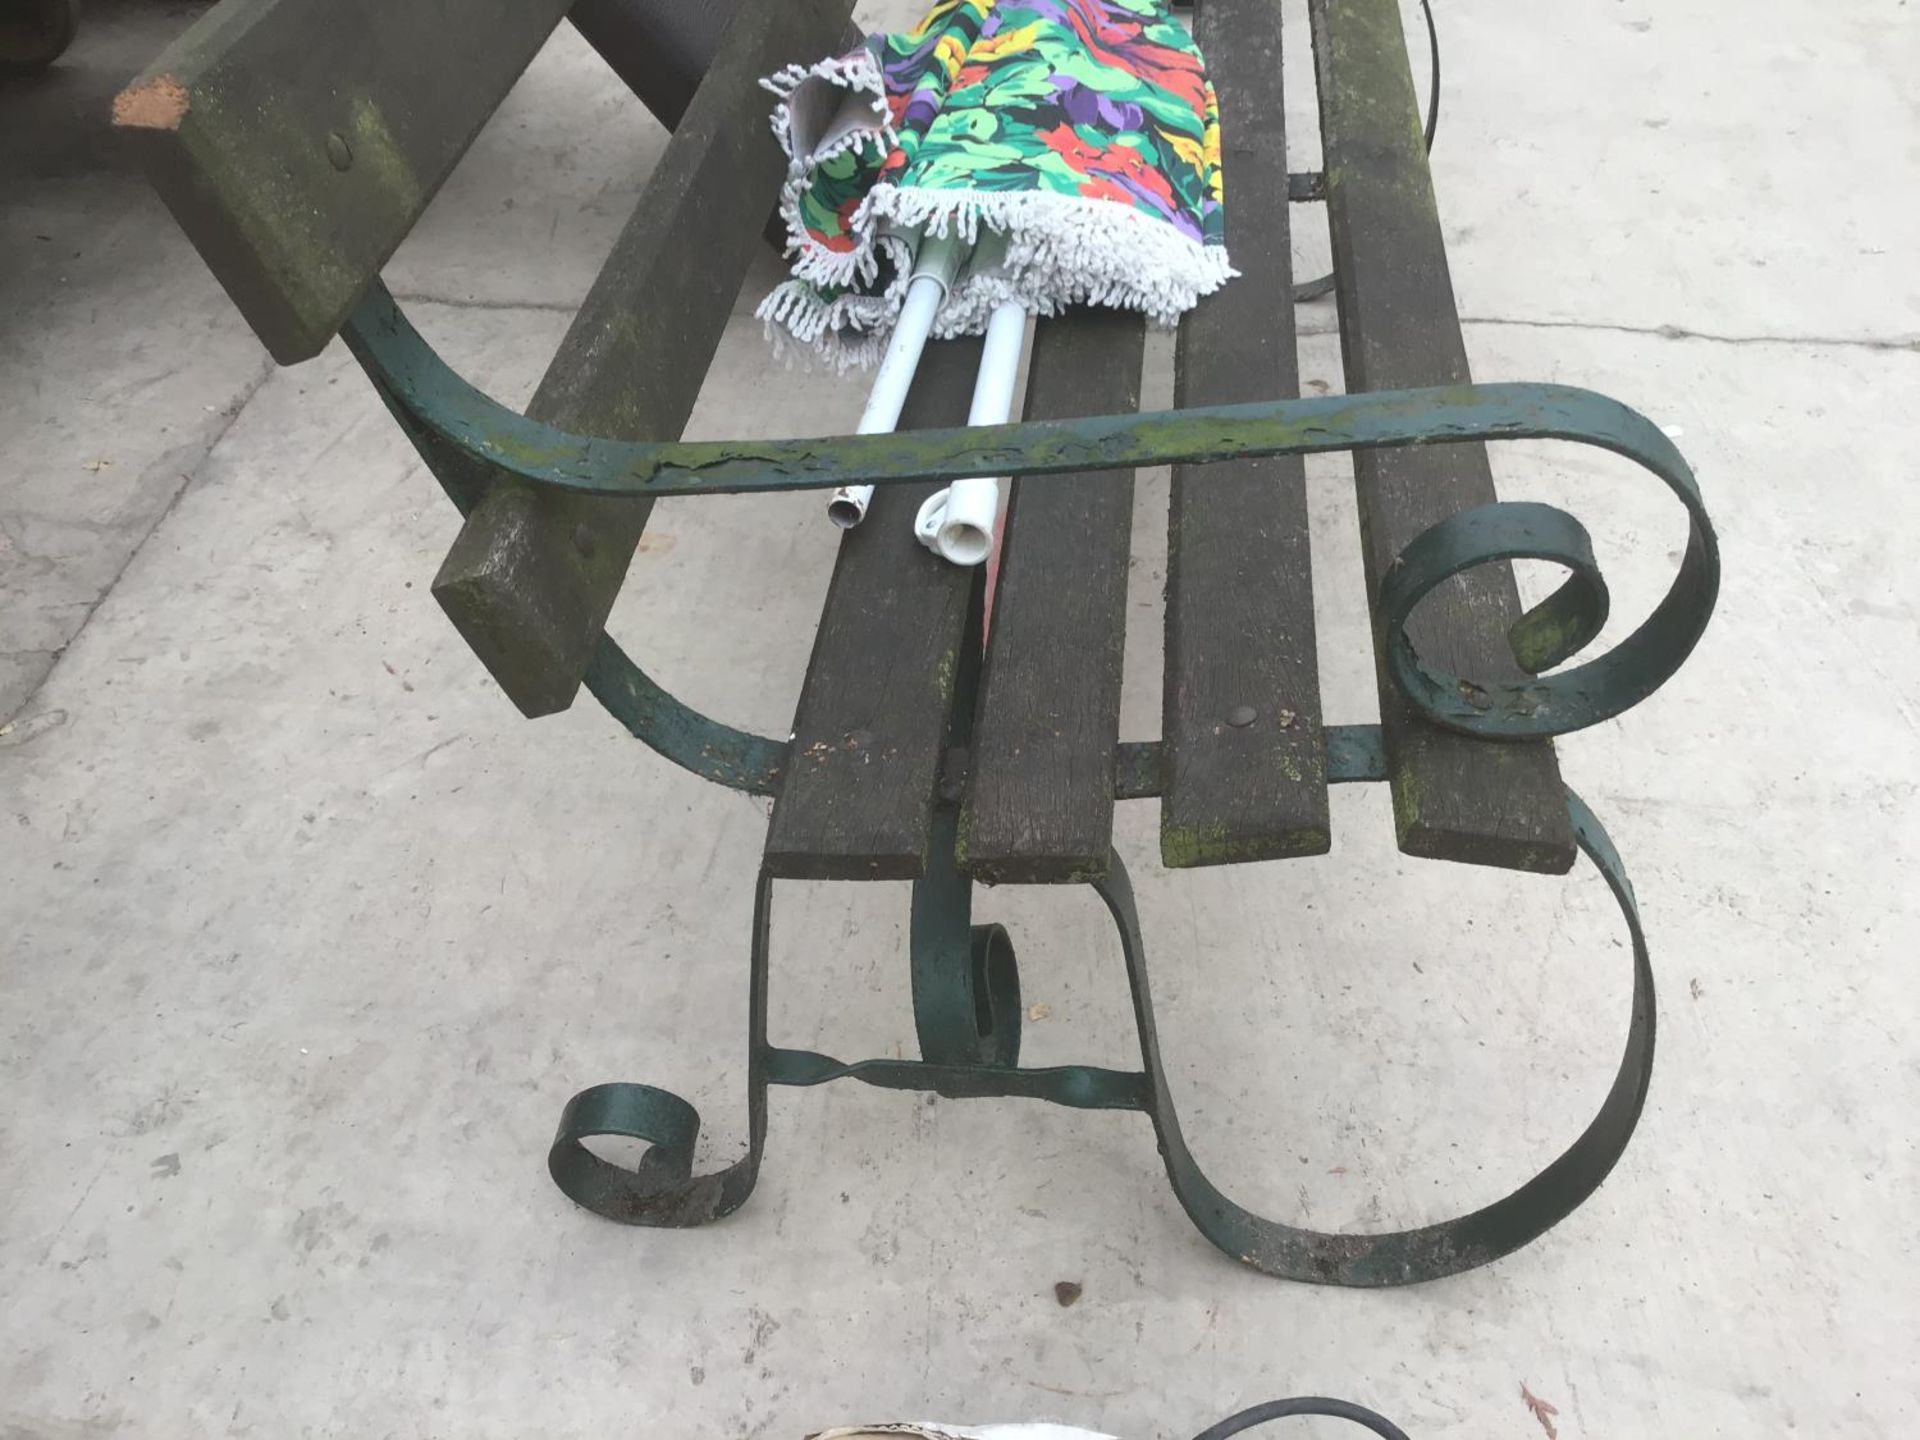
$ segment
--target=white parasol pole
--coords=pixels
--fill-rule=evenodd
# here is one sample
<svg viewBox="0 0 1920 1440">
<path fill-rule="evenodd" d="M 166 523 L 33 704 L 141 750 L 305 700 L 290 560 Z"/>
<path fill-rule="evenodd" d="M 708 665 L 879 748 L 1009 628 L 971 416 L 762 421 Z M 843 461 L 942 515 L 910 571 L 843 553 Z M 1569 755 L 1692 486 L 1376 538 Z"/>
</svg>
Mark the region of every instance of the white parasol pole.
<svg viewBox="0 0 1920 1440">
<path fill-rule="evenodd" d="M 923 504 L 916 521 L 916 534 L 921 543 L 956 565 L 971 566 L 985 562 L 993 551 L 1001 487 L 997 478 L 969 478 L 935 493 Z M 989 319 L 968 418 L 969 426 L 1003 424 L 1011 417 L 1017 374 L 1025 340 L 1027 313 L 1020 300 L 1005 300 L 996 306 Z"/>
<path fill-rule="evenodd" d="M 956 276 L 964 249 L 956 234 L 925 237 L 919 245 L 906 297 L 856 431 L 860 434 L 890 433 L 896 428 L 935 318 Z M 836 488 L 829 500 L 828 518 L 844 530 L 861 523 L 871 502 L 874 486 L 865 485 Z"/>
</svg>

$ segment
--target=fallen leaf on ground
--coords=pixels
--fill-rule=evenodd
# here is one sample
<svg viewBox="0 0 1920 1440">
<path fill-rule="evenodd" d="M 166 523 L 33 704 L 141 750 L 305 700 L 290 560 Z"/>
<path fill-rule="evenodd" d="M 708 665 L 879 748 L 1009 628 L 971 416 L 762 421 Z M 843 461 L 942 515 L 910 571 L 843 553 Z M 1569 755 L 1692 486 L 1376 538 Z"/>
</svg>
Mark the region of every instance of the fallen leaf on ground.
<svg viewBox="0 0 1920 1440">
<path fill-rule="evenodd" d="M 1549 1440 L 1557 1440 L 1557 1429 L 1553 1418 L 1559 1413 L 1556 1406 L 1534 1395 L 1523 1380 L 1519 1386 L 1523 1402 L 1539 1423 Z"/>
</svg>

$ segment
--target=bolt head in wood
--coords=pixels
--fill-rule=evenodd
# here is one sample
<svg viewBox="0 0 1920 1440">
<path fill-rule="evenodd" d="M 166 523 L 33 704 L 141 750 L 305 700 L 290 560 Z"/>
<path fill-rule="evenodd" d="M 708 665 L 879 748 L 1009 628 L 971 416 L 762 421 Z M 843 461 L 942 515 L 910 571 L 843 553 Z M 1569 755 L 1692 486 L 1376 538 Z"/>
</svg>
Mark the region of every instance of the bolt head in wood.
<svg viewBox="0 0 1920 1440">
<path fill-rule="evenodd" d="M 1253 723 L 1256 718 L 1257 711 L 1251 705 L 1243 705 L 1235 708 L 1227 715 L 1227 723 L 1234 728 L 1245 728 Z"/>
</svg>

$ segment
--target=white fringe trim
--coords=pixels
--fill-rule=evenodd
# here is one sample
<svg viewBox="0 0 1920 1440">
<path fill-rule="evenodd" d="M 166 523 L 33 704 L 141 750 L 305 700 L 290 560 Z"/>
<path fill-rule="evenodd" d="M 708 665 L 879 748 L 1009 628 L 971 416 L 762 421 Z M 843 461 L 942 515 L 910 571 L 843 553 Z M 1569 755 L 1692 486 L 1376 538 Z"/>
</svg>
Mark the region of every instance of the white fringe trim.
<svg viewBox="0 0 1920 1440">
<path fill-rule="evenodd" d="M 899 144 L 886 96 L 884 78 L 875 55 L 864 48 L 806 66 L 793 64 L 759 82 L 780 99 L 771 116 L 771 127 L 789 160 L 788 173 L 779 197 L 778 210 L 788 234 L 787 257 L 795 257 L 794 276 L 834 287 L 873 282 L 877 275 L 878 259 L 870 241 L 853 252 L 838 254 L 810 240 L 801 213 L 801 203 L 811 170 L 845 153 L 871 145 L 881 160 Z M 872 128 L 852 128 L 824 146 L 804 149 L 795 133 L 792 112 L 793 98 L 802 88 L 815 83 L 868 97 L 875 119 Z"/>
<path fill-rule="evenodd" d="M 776 288 L 756 310 L 779 349 L 786 338 L 813 349 L 837 369 L 871 365 L 883 352 L 907 286 L 908 245 L 897 231 L 915 230 L 977 242 L 982 226 L 1008 236 L 1005 265 L 960 276 L 935 319 L 933 333 L 938 338 L 981 333 L 996 305 L 1017 298 L 1030 313 L 1050 316 L 1075 303 L 1138 310 L 1165 327 L 1236 275 L 1223 248 L 1191 240 L 1168 222 L 1117 201 L 1042 191 L 1007 192 L 953 191 L 882 185 L 876 186 L 853 219 L 854 232 L 864 238 L 856 251 L 838 255 L 804 243 L 791 280 Z M 816 288 L 869 282 L 877 276 L 882 255 L 893 262 L 894 274 L 885 291 L 867 294 L 854 291 L 829 300 Z"/>
<path fill-rule="evenodd" d="M 873 366 L 884 353 L 910 282 L 913 248 L 907 236 L 888 234 L 876 238 L 876 248 L 886 254 L 892 265 L 892 274 L 885 290 L 874 292 L 850 291 L 829 300 L 812 281 L 792 279 L 777 286 L 755 309 L 778 358 L 792 364 L 796 346 L 830 364 L 838 372 Z"/>
<path fill-rule="evenodd" d="M 803 153 L 798 150 L 792 130 L 790 100 L 809 80 L 818 80 L 847 91 L 868 94 L 876 120 L 875 130 L 855 132 L 861 139 L 873 138 L 879 140 L 882 156 L 898 144 L 880 67 L 872 52 L 862 47 L 843 56 L 831 57 L 811 66 L 791 65 L 761 80 L 761 86 L 781 99 L 771 115 L 771 127 L 790 160 L 802 165 L 817 164 L 852 147 L 844 144 L 834 145 L 818 153 Z"/>
</svg>

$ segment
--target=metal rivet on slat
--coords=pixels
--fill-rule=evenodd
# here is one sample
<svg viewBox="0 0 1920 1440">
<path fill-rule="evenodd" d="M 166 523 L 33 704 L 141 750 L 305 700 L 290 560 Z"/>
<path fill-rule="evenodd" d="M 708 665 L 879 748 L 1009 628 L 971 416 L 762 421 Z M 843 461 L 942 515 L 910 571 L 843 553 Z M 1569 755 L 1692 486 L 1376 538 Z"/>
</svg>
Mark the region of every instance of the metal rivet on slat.
<svg viewBox="0 0 1920 1440">
<path fill-rule="evenodd" d="M 325 147 L 330 162 L 337 171 L 345 172 L 351 167 L 353 156 L 349 143 L 341 133 L 333 132 L 327 138 Z"/>
<path fill-rule="evenodd" d="M 1243 705 L 1232 710 L 1227 717 L 1227 723 L 1234 728 L 1244 728 L 1252 724 L 1256 717 L 1256 711 L 1253 706 Z"/>
<path fill-rule="evenodd" d="M 593 531 L 585 523 L 575 525 L 571 539 L 576 550 L 583 559 L 591 559 L 597 547 Z"/>
</svg>

